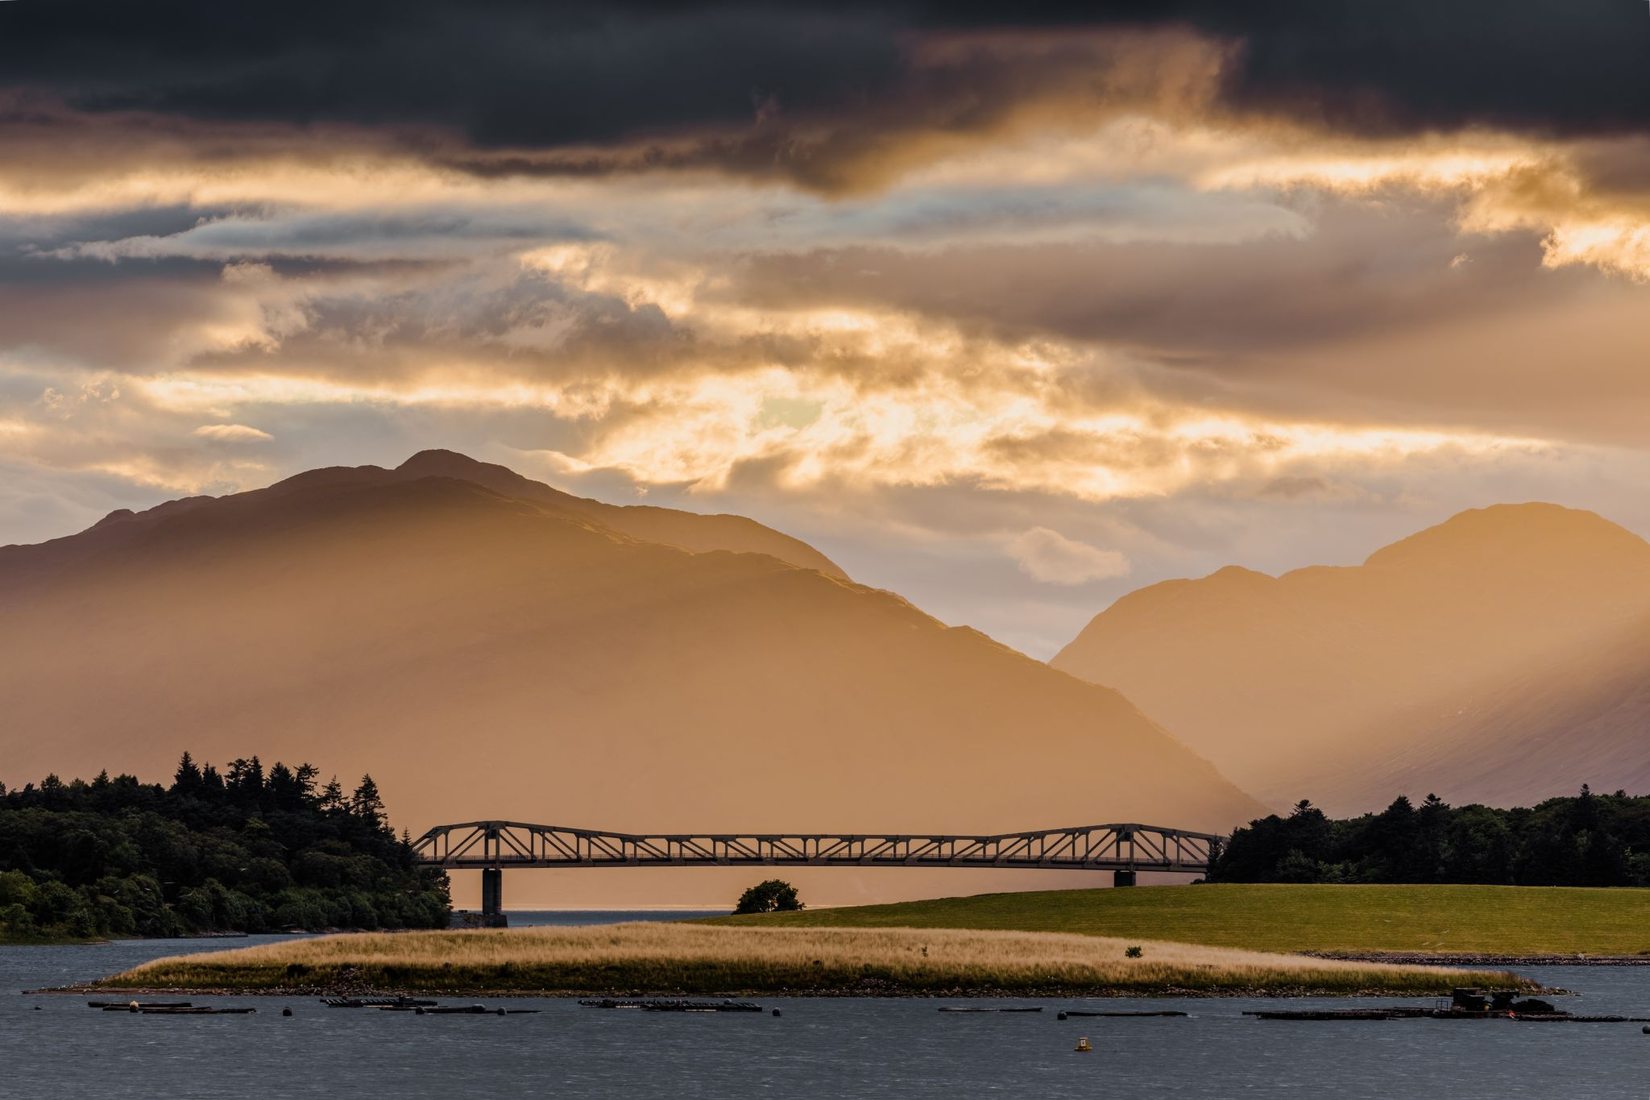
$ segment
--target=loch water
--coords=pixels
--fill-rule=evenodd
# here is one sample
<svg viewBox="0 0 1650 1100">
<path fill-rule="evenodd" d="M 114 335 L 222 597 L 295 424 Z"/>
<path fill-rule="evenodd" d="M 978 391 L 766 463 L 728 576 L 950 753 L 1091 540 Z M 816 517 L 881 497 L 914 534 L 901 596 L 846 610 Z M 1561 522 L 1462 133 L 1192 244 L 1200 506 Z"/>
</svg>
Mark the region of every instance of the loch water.
<svg viewBox="0 0 1650 1100">
<path fill-rule="evenodd" d="M 162 955 L 244 946 L 282 937 L 226 940 L 123 941 L 104 945 L 0 948 L 0 1098 L 163 1097 L 170 1100 L 325 1097 L 461 1098 L 592 1097 L 638 1100 L 770 1096 L 798 1100 L 874 1097 L 955 1098 L 982 1097 L 1228 1100 L 1233 1097 L 1364 1098 L 1536 1097 L 1552 1100 L 1650 1099 L 1650 1039 L 1637 1024 L 1518 1023 L 1509 1021 L 1268 1022 L 1242 1016 L 1244 1009 L 1391 1003 L 1349 1000 L 1158 999 L 967 1002 L 1045 1006 L 1039 1014 L 945 1014 L 936 999 L 759 998 L 783 1015 L 646 1013 L 580 1008 L 574 999 L 512 999 L 489 1002 L 542 1012 L 507 1016 L 435 1016 L 326 1008 L 313 998 L 194 997 L 195 1002 L 256 1006 L 256 1015 L 161 1017 L 89 1010 L 84 997 L 20 992 L 96 978 Z M 1578 1013 L 1650 1016 L 1650 968 L 1546 967 L 1524 971 L 1546 984 L 1579 992 L 1561 1005 Z M 1189 1018 L 1056 1019 L 1062 1008 L 1185 1010 Z M 524 914 L 516 923 L 592 923 L 686 913 Z M 1089 1037 L 1094 1053 L 1074 1053 L 1079 1036 Z"/>
</svg>

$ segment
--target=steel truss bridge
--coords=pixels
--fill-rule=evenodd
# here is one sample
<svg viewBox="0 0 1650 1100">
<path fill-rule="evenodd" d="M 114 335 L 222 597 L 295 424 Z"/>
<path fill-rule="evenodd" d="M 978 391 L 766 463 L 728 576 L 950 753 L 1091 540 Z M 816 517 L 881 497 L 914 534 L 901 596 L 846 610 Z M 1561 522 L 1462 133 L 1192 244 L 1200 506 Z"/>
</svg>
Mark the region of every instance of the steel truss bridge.
<svg viewBox="0 0 1650 1100">
<path fill-rule="evenodd" d="M 505 821 L 478 821 L 432 827 L 413 843 L 414 854 L 423 863 L 449 869 L 481 870 L 483 923 L 502 924 L 502 873 L 505 868 L 696 866 L 837 866 L 928 867 L 1113 871 L 1116 886 L 1133 886 L 1138 871 L 1207 874 L 1224 840 L 1222 836 L 1136 823 L 1107 824 L 993 835 L 831 834 L 674 834 L 638 835 Z"/>
</svg>

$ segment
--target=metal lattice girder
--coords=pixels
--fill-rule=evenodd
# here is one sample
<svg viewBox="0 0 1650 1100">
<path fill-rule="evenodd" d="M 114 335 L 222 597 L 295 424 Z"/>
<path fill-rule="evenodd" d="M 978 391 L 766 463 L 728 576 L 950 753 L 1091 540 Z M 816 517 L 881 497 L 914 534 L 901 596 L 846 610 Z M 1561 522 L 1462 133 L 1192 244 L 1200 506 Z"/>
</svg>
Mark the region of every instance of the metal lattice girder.
<svg viewBox="0 0 1650 1100">
<path fill-rule="evenodd" d="M 420 861 L 448 868 L 747 865 L 976 867 L 1207 873 L 1224 837 L 1130 822 L 987 836 L 878 834 L 682 834 L 636 835 L 507 821 L 478 821 L 433 827 L 412 845 Z"/>
</svg>

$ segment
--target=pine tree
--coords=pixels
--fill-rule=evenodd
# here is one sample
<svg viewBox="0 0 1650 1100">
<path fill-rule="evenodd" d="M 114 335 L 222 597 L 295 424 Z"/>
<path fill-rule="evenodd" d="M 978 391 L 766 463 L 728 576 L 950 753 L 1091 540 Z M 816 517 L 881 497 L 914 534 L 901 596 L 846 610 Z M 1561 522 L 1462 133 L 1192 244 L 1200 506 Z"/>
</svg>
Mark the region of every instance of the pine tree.
<svg viewBox="0 0 1650 1100">
<path fill-rule="evenodd" d="M 319 797 L 319 806 L 323 811 L 332 812 L 341 812 L 348 809 L 341 785 L 335 774 L 323 789 Z"/>
<path fill-rule="evenodd" d="M 295 774 L 282 762 L 278 761 L 269 772 L 267 788 L 272 804 L 276 807 L 286 809 L 294 809 L 301 805 L 300 789 Z"/>
<path fill-rule="evenodd" d="M 313 802 L 316 798 L 316 784 L 319 774 L 319 768 L 306 762 L 301 764 L 294 770 L 294 778 L 298 788 L 300 799 L 305 802 Z"/>
<path fill-rule="evenodd" d="M 368 774 L 363 776 L 350 801 L 350 810 L 354 815 L 371 824 L 376 829 L 384 829 L 386 821 L 384 807 L 379 791 L 372 777 Z"/>
<path fill-rule="evenodd" d="M 202 785 L 202 774 L 200 769 L 194 762 L 190 753 L 186 750 L 182 755 L 175 774 L 172 789 L 173 793 L 183 794 L 199 792 Z"/>
</svg>

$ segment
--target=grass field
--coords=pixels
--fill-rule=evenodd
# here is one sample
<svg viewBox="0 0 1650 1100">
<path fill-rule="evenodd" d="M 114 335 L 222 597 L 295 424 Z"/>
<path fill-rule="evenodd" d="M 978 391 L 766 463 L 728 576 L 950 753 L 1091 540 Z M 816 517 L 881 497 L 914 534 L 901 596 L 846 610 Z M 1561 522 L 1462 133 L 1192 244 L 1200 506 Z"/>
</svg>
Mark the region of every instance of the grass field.
<svg viewBox="0 0 1650 1100">
<path fill-rule="evenodd" d="M 105 980 L 99 987 L 120 989 L 345 992 L 636 994 L 742 995 L 765 993 L 814 993 L 874 995 L 1338 994 L 1440 994 L 1459 984 L 1520 985 L 1511 975 L 1333 961 L 1141 940 L 1139 958 L 1126 957 L 1132 941 L 1072 934 L 890 929 L 731 928 L 691 924 L 637 923 L 577 928 L 344 935 L 158 960 Z"/>
<path fill-rule="evenodd" d="M 1175 941 L 1265 951 L 1399 952 L 1531 956 L 1567 954 L 1626 955 L 1650 953 L 1650 890 L 1461 886 L 1200 885 L 998 894 L 907 903 L 719 919 L 715 923 L 759 922 L 765 927 L 886 927 L 1008 929 Z"/>
</svg>

